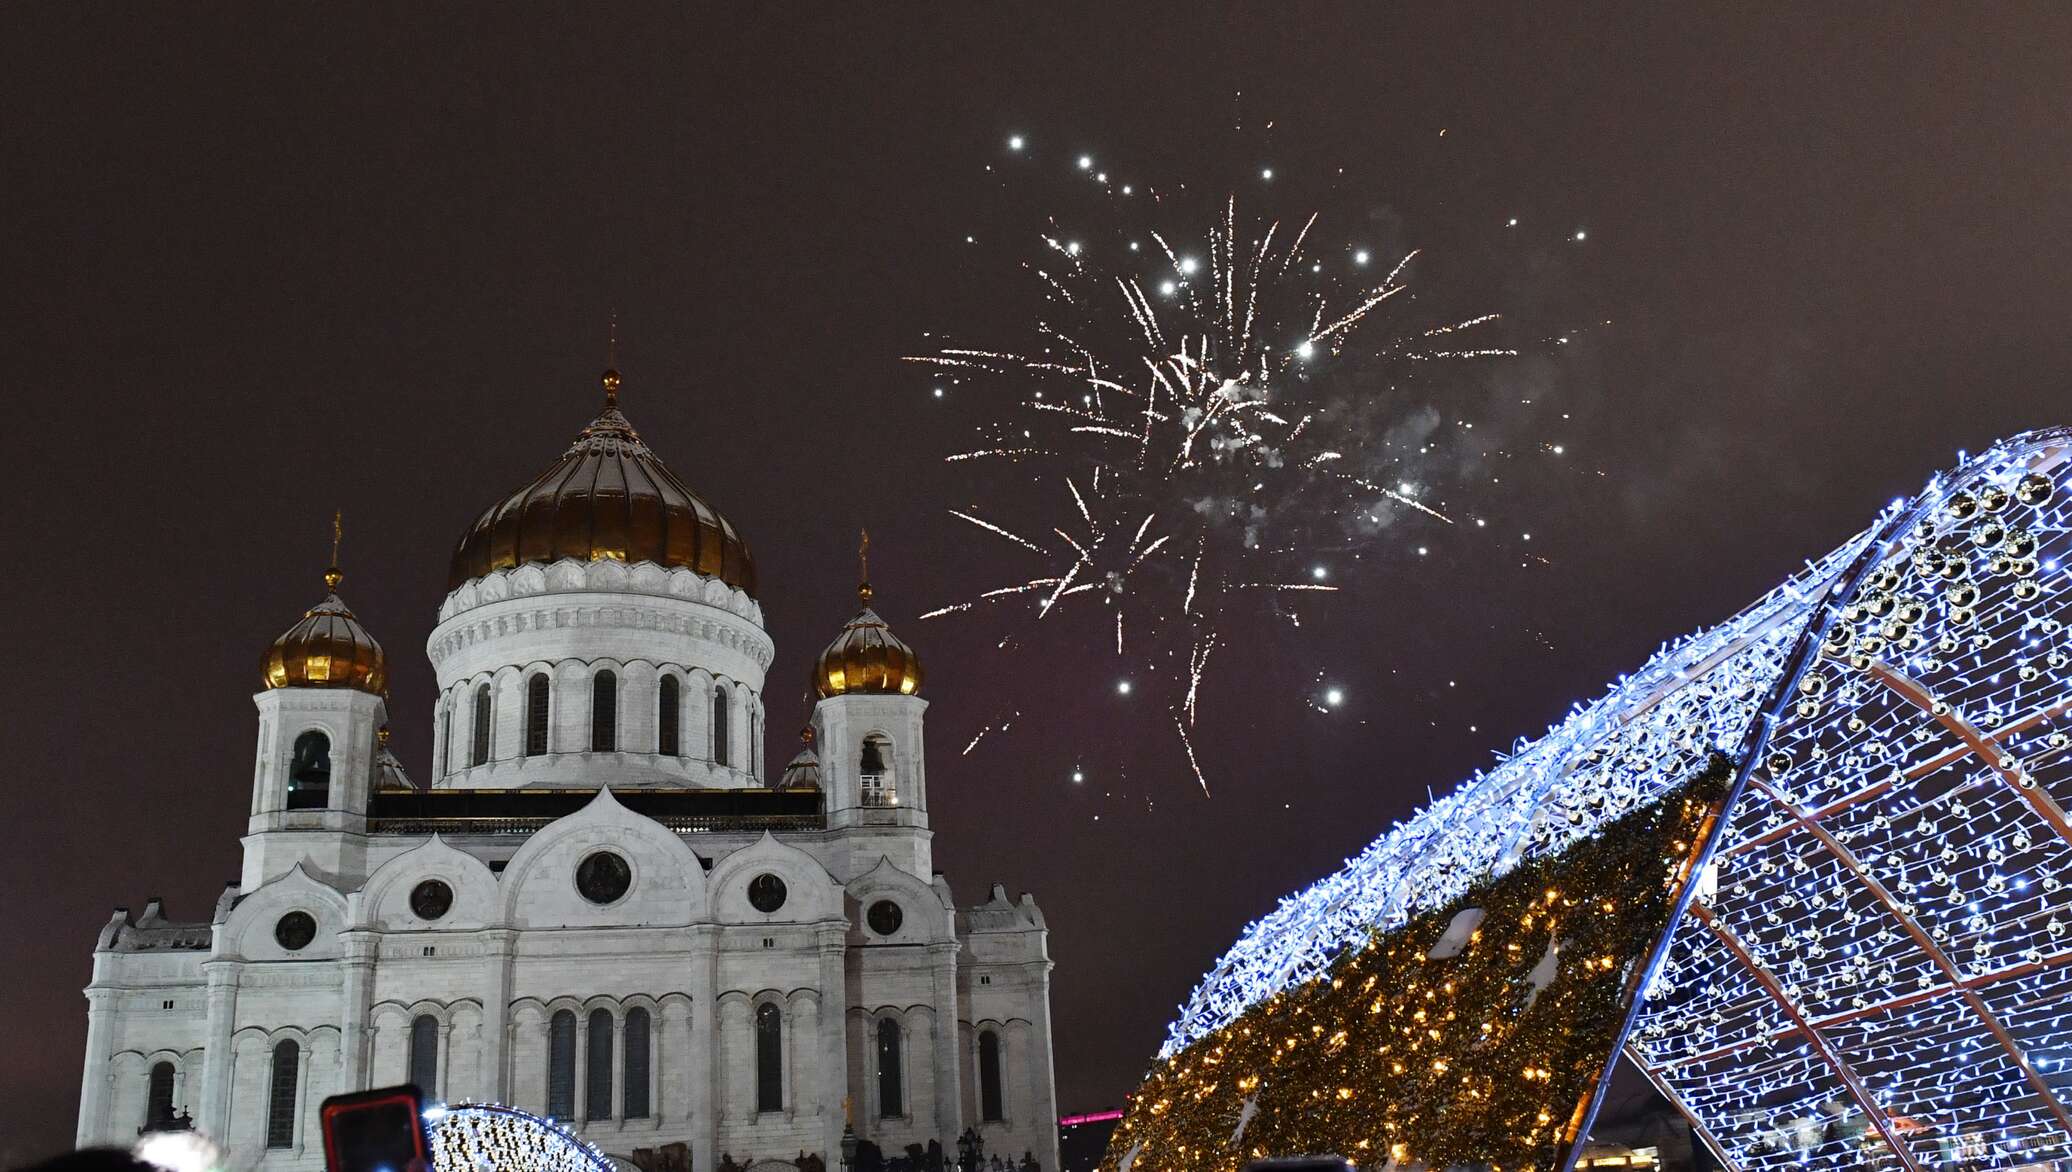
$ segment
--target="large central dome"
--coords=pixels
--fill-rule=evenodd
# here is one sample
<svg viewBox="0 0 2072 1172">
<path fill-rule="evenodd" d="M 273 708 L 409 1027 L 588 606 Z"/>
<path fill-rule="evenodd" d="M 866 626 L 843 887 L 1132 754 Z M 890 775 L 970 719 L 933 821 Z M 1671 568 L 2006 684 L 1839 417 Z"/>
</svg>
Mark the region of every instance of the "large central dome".
<svg viewBox="0 0 2072 1172">
<path fill-rule="evenodd" d="M 448 589 L 493 572 L 531 562 L 548 563 L 563 559 L 651 562 L 667 567 L 686 567 L 754 595 L 756 575 L 749 549 L 727 520 L 676 478 L 643 442 L 617 406 L 618 374 L 605 372 L 606 406 L 561 458 L 530 483 L 487 508 L 458 543 L 452 561 Z"/>
</svg>

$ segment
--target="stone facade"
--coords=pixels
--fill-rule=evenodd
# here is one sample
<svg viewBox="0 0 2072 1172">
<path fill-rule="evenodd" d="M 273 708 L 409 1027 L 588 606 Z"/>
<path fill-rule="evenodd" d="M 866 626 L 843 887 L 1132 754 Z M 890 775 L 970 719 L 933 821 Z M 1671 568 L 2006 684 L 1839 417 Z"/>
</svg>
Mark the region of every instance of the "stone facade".
<svg viewBox="0 0 2072 1172">
<path fill-rule="evenodd" d="M 995 886 L 984 904 L 960 909 L 932 863 L 922 699 L 915 695 L 832 694 L 814 709 L 820 789 L 772 789 L 764 757 L 761 689 L 774 650 L 750 595 L 690 569 L 567 559 L 494 571 L 450 592 L 427 648 L 439 681 L 431 785 L 411 786 L 384 744 L 385 698 L 349 687 L 275 686 L 256 695 L 259 731 L 242 873 L 205 922 L 173 923 L 154 899 L 138 917 L 118 908 L 96 942 L 78 1142 L 129 1143 L 148 1124 L 182 1116 L 226 1146 L 237 1166 L 311 1170 L 323 1165 L 317 1108 L 328 1094 L 414 1080 L 435 1100 L 500 1102 L 563 1118 L 609 1153 L 687 1143 L 695 1169 L 815 1153 L 836 1167 L 845 1124 L 891 1153 L 977 1129 L 989 1150 L 1057 1167 L 1045 920 L 1032 899 Z"/>
</svg>

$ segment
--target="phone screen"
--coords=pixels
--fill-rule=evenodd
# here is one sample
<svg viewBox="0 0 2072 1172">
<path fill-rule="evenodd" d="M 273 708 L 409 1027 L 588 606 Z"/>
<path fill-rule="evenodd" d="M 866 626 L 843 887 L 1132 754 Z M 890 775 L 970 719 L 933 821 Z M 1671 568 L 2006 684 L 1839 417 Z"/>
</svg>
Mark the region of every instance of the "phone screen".
<svg viewBox="0 0 2072 1172">
<path fill-rule="evenodd" d="M 416 1088 L 408 1086 L 327 1099 L 322 1112 L 328 1172 L 426 1172 L 430 1164 Z"/>
</svg>

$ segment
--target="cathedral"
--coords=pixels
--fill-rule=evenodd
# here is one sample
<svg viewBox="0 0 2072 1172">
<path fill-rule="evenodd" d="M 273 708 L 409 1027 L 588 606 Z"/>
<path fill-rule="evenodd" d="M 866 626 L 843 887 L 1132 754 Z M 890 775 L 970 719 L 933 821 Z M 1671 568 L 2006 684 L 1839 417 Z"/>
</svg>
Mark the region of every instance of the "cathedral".
<svg viewBox="0 0 2072 1172">
<path fill-rule="evenodd" d="M 763 624 L 750 549 L 731 524 L 668 470 L 618 409 L 619 374 L 605 372 L 603 410 L 545 472 L 484 510 L 460 539 L 427 651 L 438 683 L 429 785 L 413 781 L 388 747 L 385 652 L 342 599 L 335 553 L 325 596 L 266 650 L 255 696 L 257 740 L 241 872 L 205 920 L 173 920 L 156 898 L 138 916 L 118 907 L 96 940 L 77 1141 L 128 1145 L 143 1130 L 190 1125 L 225 1147 L 233 1166 L 315 1170 L 324 1164 L 317 1108 L 336 1093 L 413 1081 L 431 1101 L 504 1103 L 558 1119 L 622 1162 L 668 1150 L 691 1166 L 838 1164 L 846 1131 L 890 1155 L 975 1133 L 987 1152 L 1057 1168 L 1046 921 L 1032 898 L 995 885 L 983 902 L 960 907 L 933 864 L 919 659 L 871 607 L 871 592 L 812 665 L 818 697 L 799 752 L 773 778 L 764 758 L 764 679 L 776 649 Z"/>
</svg>

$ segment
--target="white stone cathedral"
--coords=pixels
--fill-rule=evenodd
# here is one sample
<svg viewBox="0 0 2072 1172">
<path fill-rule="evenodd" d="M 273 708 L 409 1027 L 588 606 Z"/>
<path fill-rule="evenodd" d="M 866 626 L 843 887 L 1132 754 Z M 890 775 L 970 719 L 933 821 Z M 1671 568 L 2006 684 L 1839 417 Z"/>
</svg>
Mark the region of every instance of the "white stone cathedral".
<svg viewBox="0 0 2072 1172">
<path fill-rule="evenodd" d="M 264 661 L 243 868 L 206 921 L 172 921 L 154 898 L 139 917 L 117 908 L 96 942 L 77 1140 L 130 1144 L 143 1129 L 192 1124 L 247 1168 L 321 1168 L 318 1104 L 336 1092 L 414 1081 L 435 1101 L 498 1101 L 555 1117 L 616 1157 L 684 1143 L 695 1171 L 810 1154 L 836 1168 L 846 1125 L 890 1155 L 976 1130 L 990 1153 L 1057 1167 L 1046 923 L 1033 898 L 996 887 L 978 906 L 958 907 L 932 860 L 920 662 L 869 607 L 870 595 L 813 667 L 819 697 L 801 750 L 773 783 L 763 763 L 763 684 L 775 649 L 763 626 L 749 549 L 728 523 L 665 468 L 617 409 L 618 374 L 605 374 L 606 407 L 543 475 L 487 508 L 456 546 L 450 584 L 427 648 L 439 684 L 430 786 L 413 784 L 387 747 L 386 658 L 335 590 L 272 644 Z"/>
</svg>

